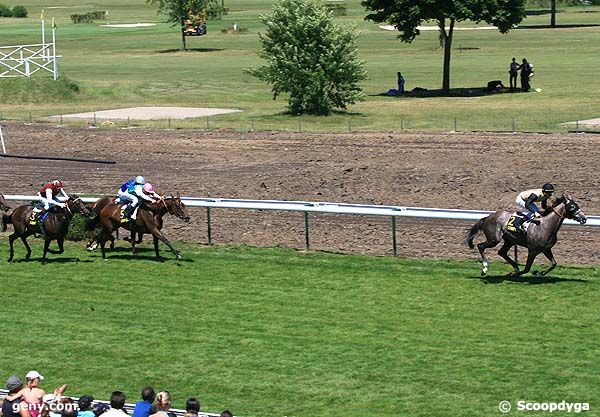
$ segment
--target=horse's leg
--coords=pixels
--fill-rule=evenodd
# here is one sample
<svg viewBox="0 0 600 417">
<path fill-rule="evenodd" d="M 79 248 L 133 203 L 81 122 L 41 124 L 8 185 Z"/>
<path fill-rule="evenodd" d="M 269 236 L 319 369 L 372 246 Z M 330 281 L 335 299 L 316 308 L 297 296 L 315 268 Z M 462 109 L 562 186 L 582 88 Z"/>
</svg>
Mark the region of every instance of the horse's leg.
<svg viewBox="0 0 600 417">
<path fill-rule="evenodd" d="M 138 238 L 136 243 L 139 244 L 141 244 L 143 239 L 143 233 L 138 233 Z"/>
<path fill-rule="evenodd" d="M 517 277 L 527 273 L 529 272 L 533 263 L 539 252 L 529 250 L 527 261 L 524 270 L 516 272 L 509 274 L 509 276 L 513 277 Z"/>
<path fill-rule="evenodd" d="M 551 261 L 551 266 L 539 274 L 543 276 L 547 274 L 551 271 L 556 267 L 557 263 L 550 248 L 547 249 L 543 251 L 543 253 L 547 258 L 547 259 Z"/>
<path fill-rule="evenodd" d="M 131 240 L 130 240 L 132 252 L 133 255 L 136 255 L 136 239 L 135 235 L 136 233 L 135 231 L 131 231 Z"/>
<path fill-rule="evenodd" d="M 518 263 L 511 259 L 508 255 L 509 250 L 514 246 L 514 244 L 507 241 L 505 241 L 503 245 L 499 251 L 498 252 L 499 255 L 504 259 L 514 268 L 514 272 L 518 272 L 519 270 Z"/>
<path fill-rule="evenodd" d="M 174 248 L 170 242 L 156 227 L 153 227 L 148 230 L 154 237 L 155 247 L 155 251 L 158 259 L 159 257 L 160 259 L 158 247 L 158 243 L 157 239 L 159 239 L 169 247 L 171 251 L 175 254 L 176 258 L 177 259 L 181 259 L 181 255 L 179 251 L 175 248 Z"/>
<path fill-rule="evenodd" d="M 27 253 L 25 257 L 25 259 L 30 259 L 32 251 L 31 252 L 31 248 L 26 239 L 27 239 L 27 236 L 25 235 L 21 235 L 21 239 L 27 251 Z"/>
<path fill-rule="evenodd" d="M 481 276 L 485 276 L 487 274 L 488 270 L 488 266 L 489 266 L 487 257 L 484 252 L 486 248 L 490 248 L 495 246 L 500 242 L 498 241 L 484 241 L 486 242 L 479 243 L 477 246 L 480 254 L 483 267 L 482 268 L 481 272 Z"/>
<path fill-rule="evenodd" d="M 57 242 L 59 249 L 58 254 L 60 254 L 64 253 L 64 237 L 59 237 L 58 239 L 57 237 Z"/>
<path fill-rule="evenodd" d="M 42 264 L 46 264 L 47 260 L 47 253 L 49 249 L 49 244 L 50 246 L 51 240 L 49 239 L 45 239 L 44 243 L 44 247 L 42 260 Z"/>
<path fill-rule="evenodd" d="M 159 254 L 159 247 L 158 243 L 159 241 L 157 237 L 155 236 L 153 236 L 153 243 L 155 251 L 156 259 L 160 260 L 162 259 Z"/>
<path fill-rule="evenodd" d="M 9 257 L 7 261 L 10 262 L 12 262 L 14 257 L 14 240 L 15 240 L 19 237 L 17 233 L 15 232 L 9 236 Z"/>
</svg>

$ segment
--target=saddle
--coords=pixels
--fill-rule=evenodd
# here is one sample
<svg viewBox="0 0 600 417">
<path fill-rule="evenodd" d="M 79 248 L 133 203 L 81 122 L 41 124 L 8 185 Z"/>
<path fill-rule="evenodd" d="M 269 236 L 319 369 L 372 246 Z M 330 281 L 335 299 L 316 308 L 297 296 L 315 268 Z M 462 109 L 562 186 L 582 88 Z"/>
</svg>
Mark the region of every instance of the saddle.
<svg viewBox="0 0 600 417">
<path fill-rule="evenodd" d="M 29 217 L 29 225 L 34 226 L 38 224 L 42 224 L 46 219 L 48 216 L 50 212 L 50 210 L 37 212 L 39 211 L 32 210 Z"/>
<path fill-rule="evenodd" d="M 508 220 L 506 227 L 506 230 L 515 234 L 526 234 L 527 229 L 523 227 L 524 222 L 528 219 L 525 213 L 517 211 L 513 213 Z"/>
<path fill-rule="evenodd" d="M 125 204 L 120 206 L 120 214 L 119 218 L 121 223 L 126 223 L 131 221 L 131 217 L 130 217 L 133 213 L 134 209 L 129 204 Z"/>
</svg>

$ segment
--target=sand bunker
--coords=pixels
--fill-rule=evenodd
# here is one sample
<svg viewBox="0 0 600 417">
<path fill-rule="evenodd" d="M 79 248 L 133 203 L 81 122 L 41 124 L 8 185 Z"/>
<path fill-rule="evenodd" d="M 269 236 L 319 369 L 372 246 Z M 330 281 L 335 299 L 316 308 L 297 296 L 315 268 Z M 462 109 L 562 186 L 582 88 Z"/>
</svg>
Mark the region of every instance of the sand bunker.
<svg viewBox="0 0 600 417">
<path fill-rule="evenodd" d="M 454 30 L 483 30 L 498 29 L 495 27 L 487 26 L 483 26 L 481 27 L 455 27 Z M 440 27 L 436 26 L 418 26 L 417 29 L 421 31 L 438 31 Z M 397 29 L 393 26 L 378 26 L 382 29 L 387 30 L 395 30 Z M 450 27 L 445 28 L 448 30 L 449 28 Z"/>
<path fill-rule="evenodd" d="M 202 117 L 239 112 L 242 110 L 236 109 L 210 108 L 169 107 L 135 107 L 128 108 L 98 111 L 94 112 L 81 113 L 62 115 L 63 119 L 97 119 L 127 120 L 128 118 L 132 120 L 148 120 L 171 119 L 181 119 Z M 52 118 L 58 118 L 62 116 L 52 116 Z"/>
<path fill-rule="evenodd" d="M 133 24 L 107 24 L 101 25 L 102 27 L 121 28 L 128 28 L 147 27 L 156 26 L 156 24 L 154 23 L 137 23 Z"/>
<path fill-rule="evenodd" d="M 562 125 L 569 126 L 574 126 L 577 124 L 582 127 L 600 127 L 600 118 L 595 118 L 593 119 L 581 120 L 577 121 L 562 123 Z"/>
</svg>

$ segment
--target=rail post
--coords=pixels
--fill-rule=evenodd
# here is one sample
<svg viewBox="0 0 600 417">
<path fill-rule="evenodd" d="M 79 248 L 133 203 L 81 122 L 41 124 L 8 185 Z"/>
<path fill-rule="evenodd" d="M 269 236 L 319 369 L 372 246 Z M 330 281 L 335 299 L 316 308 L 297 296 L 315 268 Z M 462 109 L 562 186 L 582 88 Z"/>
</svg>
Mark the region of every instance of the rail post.
<svg viewBox="0 0 600 417">
<path fill-rule="evenodd" d="M 212 244 L 212 238 L 211 219 L 211 208 L 209 207 L 207 207 L 207 229 L 208 245 L 211 246 Z"/>
<path fill-rule="evenodd" d="M 306 250 L 310 250 L 310 241 L 309 222 L 309 215 L 307 211 L 305 211 L 304 214 L 305 237 L 305 248 Z"/>
<path fill-rule="evenodd" d="M 396 228 L 396 216 L 392 216 L 392 232 L 393 252 L 393 256 L 397 256 L 397 247 Z"/>
</svg>

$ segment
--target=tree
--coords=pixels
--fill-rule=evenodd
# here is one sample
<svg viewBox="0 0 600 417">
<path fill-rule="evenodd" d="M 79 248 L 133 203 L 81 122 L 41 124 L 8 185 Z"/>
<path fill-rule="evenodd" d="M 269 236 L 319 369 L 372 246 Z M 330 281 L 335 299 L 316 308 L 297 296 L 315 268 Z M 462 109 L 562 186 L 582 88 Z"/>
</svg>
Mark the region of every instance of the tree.
<svg viewBox="0 0 600 417">
<path fill-rule="evenodd" d="M 397 36 L 401 41 L 409 43 L 420 33 L 417 27 L 424 21 L 434 20 L 439 27 L 441 40 L 444 50 L 443 75 L 442 91 L 448 95 L 450 88 L 450 66 L 453 32 L 456 22 L 469 20 L 477 23 L 482 21 L 496 26 L 501 33 L 506 33 L 523 19 L 525 15 L 524 0 L 372 0 L 363 0 L 362 4 L 367 10 L 374 12 L 367 15 L 366 19 L 376 22 L 388 22 L 396 27 L 401 34 Z"/>
<path fill-rule="evenodd" d="M 272 85 L 274 100 L 280 94 L 289 92 L 288 107 L 290 112 L 294 114 L 305 113 L 319 115 L 329 115 L 334 108 L 346 109 L 348 104 L 364 99 L 359 83 L 366 78 L 366 72 L 357 57 L 357 35 L 352 27 L 342 27 L 334 23 L 331 13 L 327 10 L 321 0 L 281 0 L 274 5 L 270 14 L 261 16 L 261 20 L 268 27 L 265 34 L 260 33 L 259 38 L 262 44 L 262 50 L 258 55 L 268 63 L 262 67 L 246 69 L 246 72 Z"/>
<path fill-rule="evenodd" d="M 190 19 L 194 15 L 199 15 L 205 11 L 207 0 L 146 0 L 147 4 L 153 4 L 158 5 L 158 13 L 163 13 L 168 15 L 168 22 L 171 22 L 175 25 L 179 24 L 181 26 L 182 46 L 182 50 L 186 50 L 185 25 L 185 21 Z"/>
</svg>

